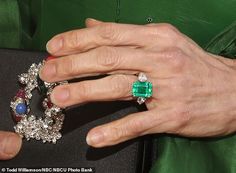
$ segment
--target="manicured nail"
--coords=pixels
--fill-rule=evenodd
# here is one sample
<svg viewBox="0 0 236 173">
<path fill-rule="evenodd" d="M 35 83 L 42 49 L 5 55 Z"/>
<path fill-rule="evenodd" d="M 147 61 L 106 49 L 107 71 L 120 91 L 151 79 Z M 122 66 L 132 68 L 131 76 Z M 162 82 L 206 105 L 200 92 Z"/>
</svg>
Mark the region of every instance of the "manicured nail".
<svg viewBox="0 0 236 173">
<path fill-rule="evenodd" d="M 93 18 L 87 18 L 86 21 L 88 20 L 96 22 L 100 22 L 99 21 Z"/>
<path fill-rule="evenodd" d="M 54 63 L 50 62 L 46 63 L 45 64 L 42 68 L 40 72 L 40 77 L 42 77 L 42 79 L 49 79 L 49 80 L 54 77 L 56 76 L 56 65 Z"/>
<path fill-rule="evenodd" d="M 92 146 L 95 145 L 96 145 L 102 142 L 103 140 L 104 142 L 104 133 L 101 131 L 94 131 L 96 132 L 89 133 L 86 138 L 86 140 L 87 144 Z"/>
<path fill-rule="evenodd" d="M 87 18 L 85 22 L 87 27 L 90 27 L 98 25 L 102 23 L 101 21 L 91 18 Z"/>
<path fill-rule="evenodd" d="M 11 134 L 7 136 L 2 138 L 2 140 L 0 140 L 0 151 L 1 149 L 0 153 L 2 153 L 6 155 L 6 156 L 10 158 L 11 157 L 15 156 L 19 151 L 21 146 L 21 142 L 22 142 L 20 137 L 15 134 Z"/>
<path fill-rule="evenodd" d="M 48 56 L 46 59 L 46 61 L 52 60 L 56 58 L 57 57 L 52 56 Z"/>
<path fill-rule="evenodd" d="M 46 47 L 48 52 L 53 54 L 54 53 L 55 53 L 61 49 L 63 45 L 63 39 L 60 37 L 56 37 L 52 39 L 47 43 Z"/>
<path fill-rule="evenodd" d="M 57 88 L 52 92 L 51 97 L 52 102 L 56 104 L 57 103 L 59 102 L 62 103 L 68 100 L 70 95 L 69 90 L 66 88 Z"/>
</svg>

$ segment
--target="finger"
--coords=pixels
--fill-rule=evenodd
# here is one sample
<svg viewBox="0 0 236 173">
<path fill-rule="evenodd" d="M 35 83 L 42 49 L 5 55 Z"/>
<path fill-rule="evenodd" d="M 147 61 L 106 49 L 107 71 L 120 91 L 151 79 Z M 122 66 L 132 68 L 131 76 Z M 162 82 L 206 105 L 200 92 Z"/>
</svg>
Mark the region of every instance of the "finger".
<svg viewBox="0 0 236 173">
<path fill-rule="evenodd" d="M 103 22 L 90 18 L 87 18 L 85 22 L 86 27 L 93 27 L 103 23 Z"/>
<path fill-rule="evenodd" d="M 148 111 L 144 112 L 141 112 L 132 114 L 120 119 L 107 124 L 102 125 L 94 128 L 95 129 L 90 130 L 87 136 L 86 140 L 88 144 L 94 147 L 101 147 L 114 145 L 130 139 L 131 139 L 147 134 L 145 133 L 154 127 L 154 126 L 158 126 L 163 121 L 161 113 L 156 113 L 152 111 Z M 160 131 L 156 131 L 156 133 L 162 132 Z"/>
<path fill-rule="evenodd" d="M 142 50 L 126 48 L 122 47 L 100 47 L 87 52 L 51 60 L 45 63 L 40 73 L 40 77 L 45 81 L 52 82 L 66 80 L 83 76 L 83 77 L 87 74 L 88 76 L 96 74 L 106 74 L 112 72 L 129 71 L 133 72 L 131 74 L 137 73 L 137 71 L 149 72 L 150 71 L 157 68 L 155 65 L 154 53 L 150 52 L 146 52 Z"/>
<path fill-rule="evenodd" d="M 126 24 L 107 23 L 103 23 L 98 25 L 94 27 L 85 28 L 77 30 L 75 30 L 60 34 L 52 38 L 47 44 L 47 49 L 49 53 L 55 56 L 60 56 L 72 54 L 86 51 L 93 48 L 101 46 L 120 46 L 118 45 L 127 46 L 139 46 L 141 47 L 146 45 L 145 42 L 147 42 L 149 37 L 151 38 L 150 32 L 154 32 L 152 28 L 146 26 Z"/>
<path fill-rule="evenodd" d="M 0 131 L 0 160 L 7 160 L 12 158 L 16 156 L 20 149 L 22 144 L 22 140 L 21 137 L 14 133 L 10 132 L 6 132 Z"/>
<path fill-rule="evenodd" d="M 132 99 L 132 88 L 133 82 L 137 80 L 137 77 L 132 75 L 112 75 L 101 79 L 84 81 L 76 83 L 65 85 L 59 86 L 54 89 L 51 95 L 51 98 L 52 102 L 60 107 L 65 107 L 81 103 L 89 102 L 94 101 L 101 101 L 120 100 L 125 99 L 123 100 Z"/>
<path fill-rule="evenodd" d="M 91 18 L 87 18 L 85 22 L 85 24 L 87 28 L 96 26 L 101 24 L 104 23 L 104 22 L 96 20 Z M 131 46 L 127 46 L 125 47 L 134 48 L 132 49 L 138 48 L 138 46 L 130 45 Z"/>
</svg>

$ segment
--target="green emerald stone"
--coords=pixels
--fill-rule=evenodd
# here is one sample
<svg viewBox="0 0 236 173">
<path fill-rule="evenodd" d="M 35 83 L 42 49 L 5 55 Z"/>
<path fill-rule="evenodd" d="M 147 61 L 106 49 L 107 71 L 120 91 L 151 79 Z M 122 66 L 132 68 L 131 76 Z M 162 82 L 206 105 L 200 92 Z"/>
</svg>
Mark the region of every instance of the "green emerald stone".
<svg viewBox="0 0 236 173">
<path fill-rule="evenodd" d="M 152 87 L 152 83 L 148 82 L 144 82 L 136 81 L 136 83 L 135 81 L 133 85 L 132 92 L 134 97 L 139 97 L 148 98 L 152 96 L 153 92 Z"/>
</svg>

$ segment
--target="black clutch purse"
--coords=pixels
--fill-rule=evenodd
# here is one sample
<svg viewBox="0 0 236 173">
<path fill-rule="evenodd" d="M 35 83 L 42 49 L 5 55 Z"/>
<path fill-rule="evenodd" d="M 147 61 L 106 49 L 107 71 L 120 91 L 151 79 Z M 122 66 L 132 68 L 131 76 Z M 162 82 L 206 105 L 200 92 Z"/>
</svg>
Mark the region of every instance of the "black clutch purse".
<svg viewBox="0 0 236 173">
<path fill-rule="evenodd" d="M 34 140 L 26 141 L 24 138 L 21 152 L 14 158 L 7 161 L 0 161 L 0 167 L 24 167 L 28 168 L 55 167 L 93 167 L 97 173 L 143 173 L 149 171 L 153 158 L 153 153 L 152 142 L 149 136 L 138 138 L 115 146 L 102 148 L 98 149 L 92 148 L 87 145 L 85 140 L 87 132 L 93 127 L 122 117 L 128 114 L 139 111 L 146 108 L 141 108 L 135 104 L 137 103 L 120 101 L 118 102 L 101 102 L 91 103 L 70 108 L 65 111 L 65 119 L 62 131 L 63 136 L 55 145 Z M 18 50 L 0 49 L 0 108 L 1 112 L 0 119 L 0 130 L 7 131 L 13 131 L 14 122 L 10 112 L 10 102 L 19 88 L 17 81 L 17 76 L 22 73 L 28 70 L 29 66 L 33 63 L 41 62 L 47 55 L 46 53 L 38 52 L 26 52 Z M 31 102 L 32 111 L 36 114 L 43 114 L 41 106 L 42 98 L 36 91 Z"/>
</svg>

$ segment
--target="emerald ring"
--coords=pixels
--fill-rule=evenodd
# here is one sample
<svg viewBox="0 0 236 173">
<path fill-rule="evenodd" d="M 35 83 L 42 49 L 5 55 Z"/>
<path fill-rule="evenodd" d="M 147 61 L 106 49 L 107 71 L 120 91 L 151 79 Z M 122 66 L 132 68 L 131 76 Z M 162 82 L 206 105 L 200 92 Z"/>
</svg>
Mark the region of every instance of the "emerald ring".
<svg viewBox="0 0 236 173">
<path fill-rule="evenodd" d="M 132 89 L 132 93 L 133 97 L 137 98 L 137 102 L 140 104 L 146 103 L 145 102 L 148 98 L 152 97 L 153 91 L 153 87 L 152 83 L 148 81 L 147 77 L 144 73 L 140 72 L 138 76 L 138 80 L 137 81 L 133 83 Z"/>
</svg>

